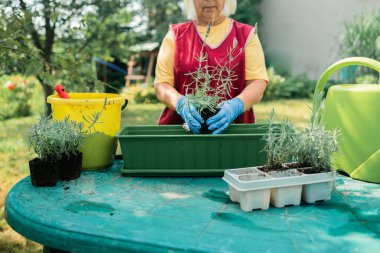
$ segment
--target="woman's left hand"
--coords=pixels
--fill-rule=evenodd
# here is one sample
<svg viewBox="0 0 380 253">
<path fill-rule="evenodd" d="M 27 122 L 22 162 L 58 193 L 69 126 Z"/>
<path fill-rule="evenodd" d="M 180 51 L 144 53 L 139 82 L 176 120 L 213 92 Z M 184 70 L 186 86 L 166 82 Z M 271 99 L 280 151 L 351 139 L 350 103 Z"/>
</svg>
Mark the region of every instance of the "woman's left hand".
<svg viewBox="0 0 380 253">
<path fill-rule="evenodd" d="M 207 128 L 212 131 L 213 131 L 213 134 L 217 134 L 221 133 L 240 115 L 244 112 L 244 105 L 243 101 L 239 98 L 233 98 L 233 99 L 225 101 L 220 104 L 220 111 L 214 116 L 208 119 L 206 123 L 209 127 Z"/>
</svg>

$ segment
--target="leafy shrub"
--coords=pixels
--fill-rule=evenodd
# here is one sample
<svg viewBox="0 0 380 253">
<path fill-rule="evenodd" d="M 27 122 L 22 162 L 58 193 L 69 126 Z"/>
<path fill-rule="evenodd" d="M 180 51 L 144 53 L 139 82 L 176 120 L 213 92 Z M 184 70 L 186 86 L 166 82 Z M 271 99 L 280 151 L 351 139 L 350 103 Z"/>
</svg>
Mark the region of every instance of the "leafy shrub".
<svg viewBox="0 0 380 253">
<path fill-rule="evenodd" d="M 345 24 L 345 30 L 340 39 L 339 44 L 339 54 L 342 58 L 355 56 L 366 57 L 374 59 L 380 59 L 380 10 L 378 9 L 371 12 L 364 12 L 357 14 L 351 22 Z M 375 75 L 374 71 L 367 68 L 361 67 L 356 68 L 356 74 L 359 75 L 370 74 Z"/>
<path fill-rule="evenodd" d="M 258 9 L 258 5 L 263 1 L 261 0 L 241 0 L 237 1 L 239 2 L 237 6 L 237 10 L 233 16 L 231 17 L 238 21 L 244 23 L 252 25 L 252 27 L 256 23 L 261 23 L 261 19 L 262 19 L 260 11 Z"/>
<path fill-rule="evenodd" d="M 314 90 L 316 82 L 312 80 L 308 79 L 309 78 L 305 75 L 296 75 L 298 76 L 293 76 L 285 78 L 285 80 L 282 86 L 282 90 L 283 98 L 308 98 L 312 97 Z"/>
<path fill-rule="evenodd" d="M 372 75 L 364 75 L 356 77 L 356 79 L 355 83 L 362 84 L 374 84 L 379 83 L 380 85 L 380 78 L 378 78 Z"/>
<path fill-rule="evenodd" d="M 5 76 L 0 78 L 0 82 L 2 83 L 0 95 L 0 101 L 1 107 L 0 116 L 0 120 L 4 120 L 10 118 L 23 117 L 32 115 L 32 99 L 34 91 L 35 85 L 33 79 L 29 78 L 24 78 L 20 76 Z"/>
<path fill-rule="evenodd" d="M 278 99 L 282 97 L 282 86 L 285 81 L 285 77 L 282 76 L 276 73 L 274 68 L 272 67 L 268 68 L 269 83 L 265 91 L 264 95 L 264 99 L 267 100 L 271 100 Z"/>
<path fill-rule="evenodd" d="M 135 101 L 137 104 L 152 103 L 157 103 L 161 102 L 159 101 L 155 92 L 156 91 L 152 91 L 144 90 L 146 91 L 141 91 L 137 92 L 136 96 L 135 97 Z"/>
<path fill-rule="evenodd" d="M 372 12 L 363 12 L 358 14 L 354 17 L 353 21 L 349 23 L 345 23 L 345 31 L 340 38 L 339 51 L 340 55 L 344 57 L 353 56 L 359 56 L 366 57 L 374 59 L 380 59 L 380 9 Z"/>
<path fill-rule="evenodd" d="M 305 75 L 290 76 L 286 77 L 276 73 L 274 67 L 268 68 L 269 82 L 264 94 L 264 99 L 267 100 L 283 99 L 294 98 L 309 98 L 312 96 L 316 82 L 310 79 Z"/>
<path fill-rule="evenodd" d="M 123 97 L 125 97 L 129 102 L 138 104 L 151 103 L 155 104 L 156 103 L 160 103 L 160 102 L 157 97 L 156 94 L 154 86 L 140 85 L 133 85 L 129 87 L 126 87 L 123 91 Z"/>
</svg>

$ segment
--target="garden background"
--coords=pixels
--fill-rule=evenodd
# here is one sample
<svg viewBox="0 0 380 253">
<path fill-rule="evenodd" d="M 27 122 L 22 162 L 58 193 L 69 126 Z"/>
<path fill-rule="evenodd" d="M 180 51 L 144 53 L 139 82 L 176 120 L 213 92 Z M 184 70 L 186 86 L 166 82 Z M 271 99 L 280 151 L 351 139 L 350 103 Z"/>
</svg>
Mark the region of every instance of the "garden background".
<svg viewBox="0 0 380 253">
<path fill-rule="evenodd" d="M 6 0 L 0 2 L 0 252 L 41 252 L 41 246 L 25 239 L 13 231 L 5 222 L 3 208 L 6 194 L 17 181 L 28 175 L 28 162 L 33 156 L 28 148 L 27 134 L 30 127 L 44 110 L 46 97 L 52 93 L 54 85 L 61 83 L 70 91 L 103 91 L 121 93 L 130 100 L 130 104 L 122 113 L 122 126 L 129 125 L 156 124 L 163 107 L 156 99 L 152 83 L 132 82 L 130 86 L 125 87 L 125 76 L 131 55 L 136 55 L 136 63 L 144 61 L 144 56 L 136 49 L 138 45 L 159 44 L 166 33 L 169 24 L 184 21 L 181 1 L 173 0 L 121 0 L 117 1 L 105 0 L 84 1 L 80 0 L 59 1 L 47 0 L 24 0 L 12 1 Z M 277 120 L 288 118 L 301 128 L 310 121 L 312 95 L 317 78 L 330 64 L 345 57 L 360 56 L 380 60 L 380 2 L 376 0 L 330 0 L 315 1 L 293 0 L 238 0 L 238 12 L 233 18 L 252 25 L 259 22 L 259 34 L 265 51 L 270 83 L 262 102 L 254 107 L 258 122 L 267 122 L 272 108 L 276 108 Z M 366 68 L 344 68 L 330 81 L 329 86 L 339 83 L 377 83 L 380 77 Z M 109 67 L 99 62 L 111 63 L 124 71 L 108 69 L 105 77 L 103 69 Z"/>
</svg>

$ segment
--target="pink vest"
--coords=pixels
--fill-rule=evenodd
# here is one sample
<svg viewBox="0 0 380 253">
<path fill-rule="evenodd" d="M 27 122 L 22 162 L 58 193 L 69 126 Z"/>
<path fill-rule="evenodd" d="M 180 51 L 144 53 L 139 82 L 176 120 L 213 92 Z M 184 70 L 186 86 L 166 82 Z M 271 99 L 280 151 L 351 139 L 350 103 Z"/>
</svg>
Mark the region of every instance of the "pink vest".
<svg viewBox="0 0 380 253">
<path fill-rule="evenodd" d="M 175 38 L 174 83 L 175 89 L 181 94 L 185 94 L 186 89 L 185 85 L 193 82 L 192 77 L 186 74 L 193 72 L 197 69 L 199 64 L 196 59 L 200 54 L 202 47 L 202 39 L 197 31 L 194 21 L 190 21 L 185 23 L 172 25 L 171 28 Z M 236 45 L 234 55 L 237 55 L 240 49 L 244 47 L 253 27 L 248 25 L 233 21 L 232 29 L 225 39 L 215 49 L 205 44 L 204 52 L 208 54 L 208 66 L 215 66 L 226 56 L 229 49 Z M 233 88 L 231 91 L 231 97 L 233 98 L 240 94 L 245 89 L 245 52 L 243 52 L 232 63 L 234 73 L 238 78 L 233 83 Z M 175 111 L 168 108 L 165 108 L 159 120 L 159 125 L 183 124 L 184 122 L 180 115 Z M 234 120 L 235 123 L 255 123 L 255 118 L 252 109 L 245 112 Z"/>
</svg>

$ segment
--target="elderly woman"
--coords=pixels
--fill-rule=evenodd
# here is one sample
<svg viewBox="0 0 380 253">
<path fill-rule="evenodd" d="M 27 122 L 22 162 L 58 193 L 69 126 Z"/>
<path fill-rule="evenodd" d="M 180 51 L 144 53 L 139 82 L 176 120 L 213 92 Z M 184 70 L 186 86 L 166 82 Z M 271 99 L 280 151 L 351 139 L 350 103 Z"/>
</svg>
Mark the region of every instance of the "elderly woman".
<svg viewBox="0 0 380 253">
<path fill-rule="evenodd" d="M 232 122 L 239 123 L 254 123 L 255 119 L 252 107 L 262 99 L 268 80 L 262 47 L 258 37 L 255 33 L 254 27 L 237 22 L 229 17 L 236 11 L 236 0 L 185 0 L 185 10 L 190 21 L 180 24 L 171 25 L 169 31 L 163 41 L 158 57 L 156 70 L 155 87 L 158 99 L 166 105 L 158 123 L 165 125 L 187 123 L 193 133 L 198 133 L 204 120 L 191 103 L 186 103 L 186 85 L 192 83 L 191 77 L 188 73 L 196 70 L 199 65 L 197 58 L 202 49 L 209 57 L 208 64 L 216 66 L 221 59 L 225 57 L 229 49 L 233 46 L 242 56 L 234 69 L 234 74 L 238 77 L 232 82 L 231 99 L 221 102 L 219 112 L 205 122 L 214 135 L 223 132 Z M 208 24 L 212 24 L 212 28 L 208 30 Z"/>
</svg>

